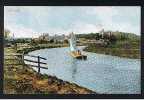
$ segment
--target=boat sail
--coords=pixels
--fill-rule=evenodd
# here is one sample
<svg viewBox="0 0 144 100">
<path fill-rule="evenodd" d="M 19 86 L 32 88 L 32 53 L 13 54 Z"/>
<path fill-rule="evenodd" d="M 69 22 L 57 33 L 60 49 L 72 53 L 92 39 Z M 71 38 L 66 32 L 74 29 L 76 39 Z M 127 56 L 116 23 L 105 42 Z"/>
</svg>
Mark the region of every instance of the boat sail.
<svg viewBox="0 0 144 100">
<path fill-rule="evenodd" d="M 80 49 L 79 51 L 76 45 L 76 38 L 73 32 L 70 34 L 69 45 L 70 43 L 70 52 L 71 50 L 70 55 L 73 57 L 79 59 L 87 59 L 87 56 L 81 54 L 81 53 Z"/>
<path fill-rule="evenodd" d="M 73 32 L 70 34 L 69 44 L 70 42 L 70 51 L 73 51 L 71 52 L 76 51 L 77 51 L 76 42 L 76 38 Z"/>
</svg>

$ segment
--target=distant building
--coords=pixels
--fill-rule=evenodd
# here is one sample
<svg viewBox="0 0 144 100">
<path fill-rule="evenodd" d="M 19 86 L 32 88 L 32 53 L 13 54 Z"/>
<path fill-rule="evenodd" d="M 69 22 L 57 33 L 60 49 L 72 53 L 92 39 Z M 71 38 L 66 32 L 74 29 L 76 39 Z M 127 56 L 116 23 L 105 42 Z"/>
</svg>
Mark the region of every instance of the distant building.
<svg viewBox="0 0 144 100">
<path fill-rule="evenodd" d="M 54 35 L 53 40 L 54 38 L 54 42 L 58 42 L 56 41 L 60 42 L 63 42 L 67 37 L 63 34 L 61 35 Z"/>
<path fill-rule="evenodd" d="M 116 32 L 108 31 L 104 31 L 104 29 L 103 29 L 98 33 L 102 34 L 102 38 L 105 34 L 106 35 L 110 36 L 115 35 Z"/>
<path fill-rule="evenodd" d="M 43 33 L 40 37 L 39 35 L 39 39 L 42 40 L 49 41 L 50 40 L 49 35 L 48 33 Z"/>
<path fill-rule="evenodd" d="M 51 41 L 53 38 L 54 42 L 65 42 L 63 41 L 69 38 L 64 34 L 60 35 L 55 34 L 54 36 L 50 36 L 49 33 L 41 33 L 43 34 L 39 36 L 38 39 L 40 40 Z M 37 39 L 36 38 L 36 40 L 37 40 Z"/>
</svg>

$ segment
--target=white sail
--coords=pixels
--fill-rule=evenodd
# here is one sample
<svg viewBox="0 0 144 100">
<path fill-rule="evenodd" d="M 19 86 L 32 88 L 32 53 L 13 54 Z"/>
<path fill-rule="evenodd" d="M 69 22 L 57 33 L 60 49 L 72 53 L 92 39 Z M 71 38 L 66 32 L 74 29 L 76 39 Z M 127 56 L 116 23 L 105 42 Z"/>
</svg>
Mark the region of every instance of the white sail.
<svg viewBox="0 0 144 100">
<path fill-rule="evenodd" d="M 71 32 L 69 41 L 70 45 L 70 50 L 73 51 L 77 51 L 76 42 L 76 38 L 73 32 L 72 34 Z"/>
</svg>

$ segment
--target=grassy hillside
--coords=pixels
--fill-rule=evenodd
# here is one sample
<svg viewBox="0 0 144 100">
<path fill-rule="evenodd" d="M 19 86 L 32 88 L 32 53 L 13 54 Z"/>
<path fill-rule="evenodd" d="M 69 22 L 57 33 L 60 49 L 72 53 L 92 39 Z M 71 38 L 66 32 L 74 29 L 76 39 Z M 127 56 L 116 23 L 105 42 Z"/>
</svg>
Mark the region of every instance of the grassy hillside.
<svg viewBox="0 0 144 100">
<path fill-rule="evenodd" d="M 87 43 L 88 46 L 83 50 L 87 51 L 92 52 L 105 54 L 117 56 L 122 57 L 133 58 L 135 59 L 140 58 L 140 36 L 137 35 L 132 33 L 113 32 L 110 35 L 106 34 L 105 33 L 102 37 L 102 35 L 98 33 L 82 34 L 77 35 L 78 38 L 82 38 L 86 40 L 84 41 L 91 40 L 97 40 L 95 41 L 101 40 L 101 43 L 100 44 L 95 42 L 93 43 Z"/>
</svg>

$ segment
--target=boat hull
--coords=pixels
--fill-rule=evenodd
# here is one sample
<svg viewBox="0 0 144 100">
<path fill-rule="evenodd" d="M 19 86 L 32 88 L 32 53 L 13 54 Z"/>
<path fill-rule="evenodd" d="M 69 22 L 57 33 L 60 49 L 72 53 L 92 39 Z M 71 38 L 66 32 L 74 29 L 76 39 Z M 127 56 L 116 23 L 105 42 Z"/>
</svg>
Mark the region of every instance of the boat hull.
<svg viewBox="0 0 144 100">
<path fill-rule="evenodd" d="M 87 58 L 87 56 L 85 55 L 79 55 L 74 52 L 70 52 L 70 55 L 75 58 L 78 59 L 82 59 L 86 60 Z"/>
</svg>

